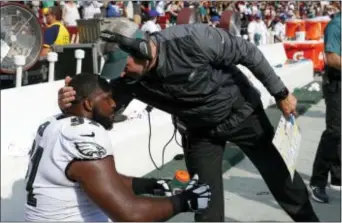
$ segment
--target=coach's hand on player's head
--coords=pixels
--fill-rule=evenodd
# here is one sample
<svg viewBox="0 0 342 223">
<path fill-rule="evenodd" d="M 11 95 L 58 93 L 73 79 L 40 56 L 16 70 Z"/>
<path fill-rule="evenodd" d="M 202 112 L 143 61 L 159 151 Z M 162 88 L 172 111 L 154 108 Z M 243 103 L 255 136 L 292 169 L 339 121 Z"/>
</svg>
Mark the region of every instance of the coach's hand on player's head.
<svg viewBox="0 0 342 223">
<path fill-rule="evenodd" d="M 75 100 L 76 91 L 71 87 L 68 86 L 72 78 L 68 76 L 65 79 L 65 86 L 61 88 L 58 92 L 58 104 L 60 108 L 62 111 L 71 106 L 71 103 L 74 99 Z"/>
</svg>

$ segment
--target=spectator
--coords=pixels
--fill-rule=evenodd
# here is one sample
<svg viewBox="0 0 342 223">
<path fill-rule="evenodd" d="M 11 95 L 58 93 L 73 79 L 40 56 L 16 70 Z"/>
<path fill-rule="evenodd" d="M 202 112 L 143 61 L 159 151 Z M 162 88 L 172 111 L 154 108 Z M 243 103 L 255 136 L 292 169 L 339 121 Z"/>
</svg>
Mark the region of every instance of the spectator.
<svg viewBox="0 0 342 223">
<path fill-rule="evenodd" d="M 176 24 L 177 20 L 178 14 L 179 13 L 181 9 L 180 2 L 178 1 L 173 1 L 172 4 L 170 4 L 167 10 L 170 14 L 170 23 L 172 24 Z"/>
<path fill-rule="evenodd" d="M 141 6 L 140 1 L 132 1 L 133 5 L 133 12 L 134 16 L 137 15 L 140 17 L 141 17 L 142 11 L 142 10 Z M 141 18 L 140 19 L 141 21 Z"/>
<path fill-rule="evenodd" d="M 287 18 L 285 14 L 282 14 L 280 17 L 280 21 L 276 23 L 276 25 L 274 27 L 274 32 L 275 42 L 283 42 L 285 40 L 286 26 L 286 20 Z"/>
<path fill-rule="evenodd" d="M 119 6 L 117 6 L 115 1 L 112 1 L 108 3 L 107 6 L 107 14 L 106 14 L 107 16 L 105 17 L 120 17 L 121 15 Z"/>
<path fill-rule="evenodd" d="M 36 14 L 37 17 L 39 17 L 39 11 L 40 5 L 40 1 L 32 1 L 31 3 L 31 7 L 32 11 Z"/>
<path fill-rule="evenodd" d="M 76 21 L 80 19 L 80 15 L 78 9 L 78 5 L 72 0 L 70 1 L 65 1 L 63 9 L 62 18 L 63 21 L 65 26 L 77 26 L 77 22 Z"/>
<path fill-rule="evenodd" d="M 134 15 L 134 13 L 133 2 L 131 1 L 124 1 L 123 12 L 124 16 L 130 19 L 133 19 Z"/>
<path fill-rule="evenodd" d="M 101 14 L 101 8 L 103 5 L 103 3 L 99 3 L 101 2 L 93 0 L 95 1 L 86 0 L 88 1 L 83 1 L 81 2 L 83 7 L 83 19 L 93 19 L 95 14 Z"/>
<path fill-rule="evenodd" d="M 149 14 L 149 20 L 142 25 L 141 30 L 148 33 L 152 33 L 162 31 L 158 23 L 157 25 L 157 22 L 159 14 L 156 10 L 150 10 L 148 16 Z"/>
<path fill-rule="evenodd" d="M 48 9 L 46 14 L 45 14 L 47 25 L 44 34 L 44 42 L 43 49 L 41 53 L 41 56 L 46 56 L 49 51 L 50 51 L 51 45 L 65 45 L 70 43 L 70 35 L 68 31 L 65 26 L 61 23 L 61 8 L 57 6 L 55 6 Z"/>
<path fill-rule="evenodd" d="M 218 10 L 218 6 L 216 2 L 210 2 L 209 11 L 209 15 L 211 18 L 215 16 L 219 16 Z"/>
<path fill-rule="evenodd" d="M 214 27 L 217 27 L 219 25 L 220 21 L 220 17 L 218 16 L 212 16 L 211 19 L 211 24 L 210 25 Z"/>
<path fill-rule="evenodd" d="M 261 16 L 262 15 L 258 14 L 256 16 L 255 14 L 253 21 L 249 23 L 248 28 L 248 32 L 249 40 L 257 45 L 261 45 L 266 44 L 267 28 L 265 24 L 261 18 Z"/>
<path fill-rule="evenodd" d="M 164 16 L 165 14 L 165 9 L 164 11 L 165 7 L 165 1 L 157 1 L 156 7 L 156 11 L 158 12 L 160 16 Z"/>
<path fill-rule="evenodd" d="M 209 16 L 206 9 L 206 5 L 204 1 L 202 1 L 200 2 L 199 11 L 202 23 L 207 23 L 209 20 Z"/>
<path fill-rule="evenodd" d="M 51 0 L 43 0 L 42 3 L 42 7 L 45 12 L 47 12 L 49 8 L 53 7 L 54 5 L 55 7 L 55 1 Z"/>
</svg>

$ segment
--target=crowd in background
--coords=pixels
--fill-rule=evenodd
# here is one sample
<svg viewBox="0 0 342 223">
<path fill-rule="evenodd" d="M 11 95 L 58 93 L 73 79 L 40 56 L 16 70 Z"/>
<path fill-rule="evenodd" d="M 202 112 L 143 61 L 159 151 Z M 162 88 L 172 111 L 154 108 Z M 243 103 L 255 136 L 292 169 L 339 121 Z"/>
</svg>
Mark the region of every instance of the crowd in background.
<svg viewBox="0 0 342 223">
<path fill-rule="evenodd" d="M 101 14 L 105 17 L 119 17 L 124 16 L 133 19 L 140 16 L 142 22 L 147 20 L 149 11 L 154 10 L 158 12 L 159 16 L 163 16 L 167 15 L 169 23 L 175 23 L 180 10 L 185 7 L 199 7 L 201 18 L 203 23 L 210 23 L 222 14 L 223 10 L 236 10 L 240 12 L 243 20 L 249 22 L 253 20 L 255 16 L 259 16 L 269 28 L 275 20 L 279 20 L 281 15 L 285 15 L 289 18 L 299 18 L 303 19 L 332 14 L 336 10 L 341 8 L 340 1 L 199 1 L 195 2 L 191 1 L 105 1 L 80 1 L 44 0 L 42 1 L 21 1 L 26 4 L 39 15 L 40 10 L 45 10 L 50 7 L 57 5 L 63 7 L 63 17 L 62 19 L 66 26 L 72 26 L 76 25 L 76 20 L 80 18 L 87 19 L 93 18 L 97 14 Z"/>
<path fill-rule="evenodd" d="M 275 42 L 281 42 L 285 40 L 285 22 L 289 19 L 308 19 L 323 16 L 329 16 L 334 14 L 341 9 L 341 1 L 154 1 L 75 1 L 46 1 L 22 1 L 23 4 L 27 4 L 37 15 L 43 24 L 46 23 L 45 11 L 54 6 L 60 7 L 61 11 L 60 15 L 58 19 L 67 27 L 77 26 L 77 19 L 91 19 L 98 15 L 105 17 L 126 17 L 134 21 L 141 26 L 144 31 L 153 32 L 161 30 L 163 28 L 176 24 L 177 20 L 178 14 L 183 8 L 190 7 L 194 7 L 198 9 L 199 18 L 201 22 L 214 26 L 218 25 L 223 11 L 228 10 L 234 10 L 240 13 L 242 24 L 240 34 L 250 41 L 259 45 Z M 268 43 L 268 35 L 272 36 L 272 41 Z"/>
</svg>

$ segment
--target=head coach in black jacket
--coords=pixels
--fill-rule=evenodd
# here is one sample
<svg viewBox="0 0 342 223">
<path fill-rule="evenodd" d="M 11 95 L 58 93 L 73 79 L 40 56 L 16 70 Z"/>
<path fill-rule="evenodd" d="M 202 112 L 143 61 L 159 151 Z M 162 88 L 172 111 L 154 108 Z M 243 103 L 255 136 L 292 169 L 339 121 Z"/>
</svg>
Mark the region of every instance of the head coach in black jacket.
<svg viewBox="0 0 342 223">
<path fill-rule="evenodd" d="M 245 76 L 236 65 L 240 64 L 246 66 L 276 99 L 279 108 L 286 117 L 295 112 L 296 106 L 296 99 L 287 89 L 257 47 L 239 37 L 234 36 L 227 31 L 202 24 L 194 24 L 174 26 L 148 36 L 140 31 L 137 25 L 126 19 L 118 19 L 107 27 L 101 34 L 101 39 L 106 42 L 103 48 L 106 59 L 101 75 L 111 80 L 113 87 L 113 94 L 118 104 L 127 104 L 132 97 L 136 98 L 148 104 L 171 114 L 175 117 L 176 126 L 182 135 L 182 141 L 187 168 L 191 175 L 198 173 L 201 181 L 210 185 L 212 192 L 211 202 L 208 209 L 204 213 L 195 215 L 195 221 L 224 221 L 224 202 L 222 172 L 222 162 L 225 145 L 227 141 L 237 144 L 256 166 L 275 198 L 286 212 L 296 221 L 319 221 L 308 198 L 308 192 L 300 175 L 296 172 L 292 181 L 284 162 L 272 143 L 274 131 L 263 109 L 259 92 L 253 87 Z M 59 90 L 59 105 L 62 110 L 68 107 L 77 93 L 67 86 Z"/>
</svg>

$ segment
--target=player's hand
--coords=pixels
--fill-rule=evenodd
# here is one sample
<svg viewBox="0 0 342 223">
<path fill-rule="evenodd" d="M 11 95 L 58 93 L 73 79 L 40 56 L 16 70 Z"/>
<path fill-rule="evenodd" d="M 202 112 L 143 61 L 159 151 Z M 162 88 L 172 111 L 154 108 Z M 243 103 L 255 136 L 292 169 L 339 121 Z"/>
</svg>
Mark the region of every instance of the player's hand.
<svg viewBox="0 0 342 223">
<path fill-rule="evenodd" d="M 185 189 L 181 194 L 181 195 L 186 197 L 188 205 L 189 210 L 193 211 L 194 212 L 199 213 L 203 211 L 208 207 L 211 196 L 210 187 L 206 184 L 199 184 L 198 181 L 198 175 L 196 174 L 188 184 Z"/>
<path fill-rule="evenodd" d="M 65 86 L 58 90 L 58 103 L 59 107 L 62 111 L 70 107 L 73 100 L 75 100 L 76 91 L 71 87 L 67 87 L 70 82 L 72 78 L 68 76 L 65 79 Z"/>
<path fill-rule="evenodd" d="M 277 101 L 278 108 L 282 111 L 283 115 L 287 118 L 292 114 L 295 116 L 297 116 L 296 109 L 297 104 L 297 100 L 293 94 L 289 94 L 284 100 Z"/>
<path fill-rule="evenodd" d="M 170 184 L 171 183 L 171 179 L 158 179 L 156 183 L 154 189 L 154 194 L 152 195 L 158 196 L 162 196 L 171 197 L 173 195 Z"/>
</svg>

